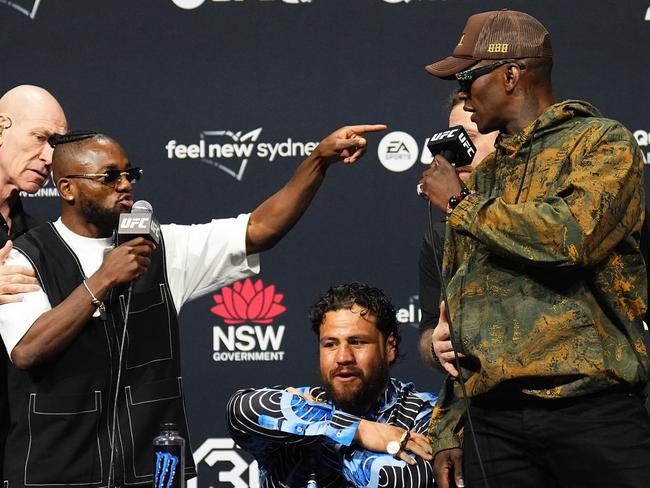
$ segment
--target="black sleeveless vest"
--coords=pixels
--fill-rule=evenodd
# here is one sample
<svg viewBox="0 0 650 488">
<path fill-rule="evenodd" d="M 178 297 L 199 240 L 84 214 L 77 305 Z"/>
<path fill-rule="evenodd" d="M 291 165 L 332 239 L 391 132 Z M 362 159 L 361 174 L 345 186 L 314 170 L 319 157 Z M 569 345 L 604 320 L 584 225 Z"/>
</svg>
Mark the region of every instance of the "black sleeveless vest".
<svg viewBox="0 0 650 488">
<path fill-rule="evenodd" d="M 106 486 L 112 461 L 114 486 L 152 485 L 153 458 L 152 443 L 162 422 L 176 422 L 186 441 L 186 479 L 196 475 L 188 435 L 180 374 L 178 321 L 166 274 L 163 242 L 151 255 L 151 264 L 146 274 L 134 283 L 128 311 L 127 329 L 123 346 L 117 404 L 114 410 L 121 346 L 127 309 L 128 289 L 112 289 L 104 301 L 107 309 L 106 319 L 92 316 L 67 350 L 51 361 L 28 371 L 19 370 L 10 364 L 8 368 L 8 388 L 11 419 L 4 461 L 5 488 L 39 486 L 58 487 L 67 485 L 98 488 Z M 15 245 L 32 263 L 53 308 L 63 301 L 85 278 L 76 256 L 50 223 L 33 229 L 16 241 Z M 116 420 L 114 430 L 112 424 L 115 410 Z M 115 440 L 111 451 L 112 432 Z"/>
</svg>

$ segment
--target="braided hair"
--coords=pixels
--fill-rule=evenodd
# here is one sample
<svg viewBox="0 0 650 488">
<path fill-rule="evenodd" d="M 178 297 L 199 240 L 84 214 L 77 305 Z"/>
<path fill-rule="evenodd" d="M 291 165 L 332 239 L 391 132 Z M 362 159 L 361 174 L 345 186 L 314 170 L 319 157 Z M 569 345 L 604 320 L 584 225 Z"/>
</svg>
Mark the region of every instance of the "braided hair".
<svg viewBox="0 0 650 488">
<path fill-rule="evenodd" d="M 75 131 L 69 132 L 65 134 L 53 134 L 48 137 L 48 142 L 51 147 L 54 148 L 59 145 L 64 144 L 81 141 L 87 139 L 97 136 L 101 135 L 99 132 L 93 131 L 85 130 L 87 131 Z"/>
</svg>

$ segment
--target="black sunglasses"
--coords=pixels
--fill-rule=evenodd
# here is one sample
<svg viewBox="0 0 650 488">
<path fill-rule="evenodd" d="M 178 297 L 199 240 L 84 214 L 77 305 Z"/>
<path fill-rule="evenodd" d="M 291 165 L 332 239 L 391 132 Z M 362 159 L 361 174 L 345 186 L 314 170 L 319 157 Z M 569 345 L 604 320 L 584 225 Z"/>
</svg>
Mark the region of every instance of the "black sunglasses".
<svg viewBox="0 0 650 488">
<path fill-rule="evenodd" d="M 460 86 L 459 90 L 469 95 L 472 83 L 479 77 L 490 73 L 499 67 L 510 63 L 514 63 L 518 65 L 520 69 L 525 69 L 525 66 L 518 63 L 514 60 L 510 59 L 504 59 L 488 65 L 459 72 L 455 76 Z"/>
<path fill-rule="evenodd" d="M 84 178 L 93 180 L 109 186 L 114 186 L 119 182 L 122 177 L 124 177 L 131 183 L 133 183 L 141 178 L 143 171 L 141 168 L 130 168 L 125 171 L 121 171 L 117 169 L 113 169 L 107 170 L 103 173 L 96 173 L 68 175 L 63 178 Z"/>
</svg>

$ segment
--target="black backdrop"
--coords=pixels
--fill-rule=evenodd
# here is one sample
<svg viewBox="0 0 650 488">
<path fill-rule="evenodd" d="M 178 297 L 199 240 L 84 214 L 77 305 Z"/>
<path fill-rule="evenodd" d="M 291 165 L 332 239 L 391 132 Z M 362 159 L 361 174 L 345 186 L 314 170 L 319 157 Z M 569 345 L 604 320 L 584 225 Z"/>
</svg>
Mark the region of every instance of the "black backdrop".
<svg viewBox="0 0 650 488">
<path fill-rule="evenodd" d="M 417 251 L 427 211 L 413 189 L 424 166 L 419 160 L 427 133 L 446 124 L 443 102 L 454 85 L 426 75 L 423 66 L 450 53 L 469 13 L 505 7 L 526 11 L 540 19 L 549 28 L 555 49 L 554 79 L 557 99 L 578 98 L 593 102 L 605 115 L 619 120 L 632 130 L 647 154 L 650 128 L 648 108 L 650 41 L 650 0 L 546 1 L 439 0 L 0 0 L 2 92 L 24 82 L 48 88 L 62 103 L 72 129 L 92 128 L 111 134 L 123 143 L 132 161 L 146 170 L 136 196 L 150 201 L 162 222 L 191 223 L 248 212 L 285 182 L 302 159 L 301 152 L 335 128 L 348 123 L 387 123 L 390 127 L 384 143 L 401 148 L 395 156 L 407 169 L 396 173 L 383 166 L 377 148 L 385 134 L 370 136 L 371 150 L 355 167 L 334 166 L 309 212 L 284 241 L 262 257 L 262 286 L 274 285 L 286 310 L 267 324 L 227 324 L 210 310 L 216 304 L 211 294 L 187 305 L 181 313 L 184 373 L 192 440 L 201 486 L 256 486 L 254 464 L 228 440 L 224 424 L 224 406 L 229 394 L 239 387 L 283 383 L 297 386 L 317 381 L 317 347 L 305 315 L 308 305 L 331 284 L 356 278 L 384 288 L 400 309 L 406 358 L 393 369 L 396 376 L 414 380 L 420 389 L 437 389 L 442 379 L 423 368 L 417 355 Z M 27 208 L 42 219 L 58 215 L 58 205 L 50 184 L 38 196 L 26 199 Z M 230 353 L 247 351 L 272 353 L 250 362 Z M 219 154 L 196 154 L 201 140 Z M 259 338 L 276 339 L 260 346 Z"/>
</svg>

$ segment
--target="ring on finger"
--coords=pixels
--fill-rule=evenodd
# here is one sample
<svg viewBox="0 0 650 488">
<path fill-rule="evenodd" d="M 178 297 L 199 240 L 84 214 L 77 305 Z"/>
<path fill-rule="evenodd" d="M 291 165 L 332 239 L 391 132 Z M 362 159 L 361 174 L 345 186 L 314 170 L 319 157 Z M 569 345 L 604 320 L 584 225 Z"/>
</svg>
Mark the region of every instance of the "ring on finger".
<svg viewBox="0 0 650 488">
<path fill-rule="evenodd" d="M 402 435 L 399 441 L 400 450 L 404 450 L 410 438 L 411 432 L 407 429 Z"/>
</svg>

